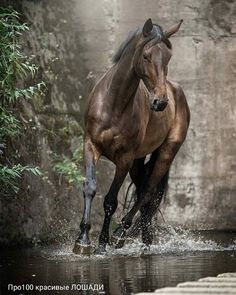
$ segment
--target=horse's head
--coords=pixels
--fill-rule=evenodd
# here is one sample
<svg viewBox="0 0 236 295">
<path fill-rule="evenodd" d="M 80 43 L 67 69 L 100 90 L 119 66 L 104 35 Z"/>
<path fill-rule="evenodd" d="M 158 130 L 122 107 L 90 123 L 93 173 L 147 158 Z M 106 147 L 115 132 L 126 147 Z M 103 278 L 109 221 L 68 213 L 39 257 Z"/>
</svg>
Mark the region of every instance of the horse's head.
<svg viewBox="0 0 236 295">
<path fill-rule="evenodd" d="M 152 23 L 151 19 L 148 19 L 145 23 L 142 30 L 141 37 L 137 45 L 133 60 L 136 73 L 143 81 L 150 93 L 150 97 L 151 109 L 155 111 L 163 111 L 167 105 L 168 101 L 166 83 L 166 78 L 168 70 L 168 64 L 170 59 L 172 55 L 172 47 L 170 42 L 169 37 L 178 31 L 182 22 L 182 20 L 177 24 L 171 27 L 163 32 L 162 28 L 157 25 Z"/>
</svg>

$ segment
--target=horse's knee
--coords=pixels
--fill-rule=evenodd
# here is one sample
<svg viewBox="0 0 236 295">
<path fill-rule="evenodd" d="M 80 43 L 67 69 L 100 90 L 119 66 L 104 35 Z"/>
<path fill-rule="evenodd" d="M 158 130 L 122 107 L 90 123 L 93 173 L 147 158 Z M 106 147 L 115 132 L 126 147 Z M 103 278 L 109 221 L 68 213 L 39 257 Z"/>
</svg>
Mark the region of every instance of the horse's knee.
<svg viewBox="0 0 236 295">
<path fill-rule="evenodd" d="M 178 151 L 182 145 L 184 141 L 185 138 L 180 138 L 176 139 L 173 143 L 173 146 L 175 153 L 178 152 Z"/>
<path fill-rule="evenodd" d="M 95 196 L 96 192 L 96 181 L 94 180 L 85 180 L 83 185 L 84 197 L 88 197 L 93 198 Z"/>
</svg>

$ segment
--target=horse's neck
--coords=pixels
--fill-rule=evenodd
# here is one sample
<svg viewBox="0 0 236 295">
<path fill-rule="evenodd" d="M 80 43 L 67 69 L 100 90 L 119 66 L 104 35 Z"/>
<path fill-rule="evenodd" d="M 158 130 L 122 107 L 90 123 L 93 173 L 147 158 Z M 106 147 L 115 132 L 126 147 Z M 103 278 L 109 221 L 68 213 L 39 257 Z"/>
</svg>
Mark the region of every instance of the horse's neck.
<svg viewBox="0 0 236 295">
<path fill-rule="evenodd" d="M 133 54 L 131 50 L 114 66 L 110 85 L 109 90 L 111 91 L 113 110 L 118 114 L 122 114 L 127 107 L 132 103 L 140 80 L 136 74 L 132 66 L 132 60 Z"/>
</svg>

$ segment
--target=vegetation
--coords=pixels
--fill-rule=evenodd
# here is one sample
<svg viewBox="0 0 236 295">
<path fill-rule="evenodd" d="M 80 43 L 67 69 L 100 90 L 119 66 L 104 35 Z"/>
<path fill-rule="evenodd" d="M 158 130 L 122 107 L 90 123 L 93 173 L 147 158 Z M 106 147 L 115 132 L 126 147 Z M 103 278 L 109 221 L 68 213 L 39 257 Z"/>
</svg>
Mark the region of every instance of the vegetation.
<svg viewBox="0 0 236 295">
<path fill-rule="evenodd" d="M 53 159 L 54 165 L 54 170 L 65 177 L 69 183 L 70 184 L 74 184 L 78 190 L 79 188 L 80 190 L 84 178 L 82 174 L 82 172 L 80 168 L 82 160 L 82 148 L 77 148 L 79 149 L 76 149 L 71 158 L 68 157 L 64 155 L 62 156 L 54 155 L 54 161 Z"/>
<path fill-rule="evenodd" d="M 24 166 L 15 162 L 17 162 L 17 158 L 15 154 L 8 157 L 5 155 L 4 151 L 11 140 L 20 134 L 21 128 L 21 124 L 14 112 L 18 102 L 24 99 L 30 99 L 37 95 L 42 95 L 42 91 L 45 86 L 43 82 L 37 84 L 24 87 L 26 79 L 33 78 L 37 70 L 37 66 L 31 62 L 31 58 L 24 55 L 22 44 L 22 34 L 29 30 L 29 29 L 26 23 L 21 23 L 19 13 L 13 10 L 4 8 L 0 8 L 0 181 L 1 195 L 11 191 L 17 192 L 18 188 L 17 181 L 22 175 L 23 171 L 29 171 L 36 175 L 40 175 L 40 170 L 36 167 Z"/>
</svg>

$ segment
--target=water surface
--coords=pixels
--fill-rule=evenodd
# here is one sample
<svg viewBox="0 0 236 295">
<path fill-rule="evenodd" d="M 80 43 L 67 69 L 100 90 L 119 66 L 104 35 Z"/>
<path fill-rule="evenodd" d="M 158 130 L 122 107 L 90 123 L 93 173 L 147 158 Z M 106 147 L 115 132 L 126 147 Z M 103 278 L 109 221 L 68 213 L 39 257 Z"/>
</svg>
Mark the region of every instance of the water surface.
<svg viewBox="0 0 236 295">
<path fill-rule="evenodd" d="M 130 294 L 143 291 L 153 291 L 158 288 L 169 286 L 174 286 L 179 283 L 188 280 L 196 280 L 202 277 L 209 276 L 214 276 L 220 273 L 236 271 L 236 233 L 215 233 L 211 232 L 197 233 L 192 233 L 185 231 L 175 232 L 158 238 L 155 243 L 151 248 L 147 255 L 142 255 L 142 245 L 138 242 L 127 245 L 121 250 L 115 250 L 111 248 L 108 251 L 108 255 L 104 257 L 97 257 L 83 258 L 71 253 L 71 244 L 59 246 L 43 247 L 31 249 L 13 249 L 9 250 L 3 249 L 0 255 L 1 260 L 0 264 L 1 294 L 97 294 L 97 291 L 78 291 L 74 290 L 62 291 L 14 291 L 7 291 L 7 284 L 20 285 L 24 284 L 43 285 L 67 285 L 71 288 L 72 284 L 98 284 L 104 286 L 104 291 L 100 294 Z"/>
</svg>

